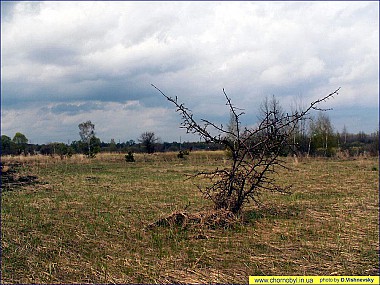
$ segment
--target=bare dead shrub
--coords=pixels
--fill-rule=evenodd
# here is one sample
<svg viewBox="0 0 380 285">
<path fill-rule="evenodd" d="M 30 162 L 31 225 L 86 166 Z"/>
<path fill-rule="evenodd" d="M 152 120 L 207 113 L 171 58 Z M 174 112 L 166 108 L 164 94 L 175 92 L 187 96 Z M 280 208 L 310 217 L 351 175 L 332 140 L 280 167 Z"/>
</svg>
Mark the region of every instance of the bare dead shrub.
<svg viewBox="0 0 380 285">
<path fill-rule="evenodd" d="M 277 101 L 265 102 L 262 106 L 262 118 L 256 128 L 242 128 L 240 118 L 245 113 L 232 104 L 231 100 L 223 89 L 224 96 L 231 115 L 230 126 L 218 125 L 205 119 L 195 120 L 193 114 L 184 104 L 179 102 L 177 97 L 173 98 L 168 96 L 152 84 L 168 101 L 175 105 L 177 112 L 181 114 L 182 118 L 181 128 L 186 129 L 187 133 L 199 134 L 206 142 L 224 145 L 231 158 L 229 167 L 208 172 L 199 172 L 195 176 L 208 178 L 211 183 L 206 188 L 198 187 L 205 197 L 213 202 L 217 210 L 222 209 L 236 214 L 240 212 L 244 204 L 253 201 L 260 204 L 259 197 L 262 191 L 288 193 L 289 187 L 282 187 L 276 184 L 272 174 L 277 172 L 278 167 L 286 168 L 285 163 L 280 157 L 286 149 L 295 149 L 291 139 L 295 128 L 300 121 L 306 119 L 307 114 L 312 110 L 328 110 L 319 108 L 319 104 L 337 95 L 340 88 L 318 100 L 312 102 L 306 109 L 289 114 L 282 112 Z"/>
</svg>

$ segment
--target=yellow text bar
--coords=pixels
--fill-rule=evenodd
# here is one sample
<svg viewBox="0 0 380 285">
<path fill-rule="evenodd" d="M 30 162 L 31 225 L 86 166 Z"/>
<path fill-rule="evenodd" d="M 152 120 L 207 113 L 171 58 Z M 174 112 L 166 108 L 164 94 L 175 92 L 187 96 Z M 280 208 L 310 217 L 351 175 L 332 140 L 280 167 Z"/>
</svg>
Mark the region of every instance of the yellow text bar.
<svg viewBox="0 0 380 285">
<path fill-rule="evenodd" d="M 358 285 L 367 284 L 379 284 L 379 276 L 249 276 L 249 284 L 274 285 L 279 284 L 283 285 L 294 284 L 298 285 L 301 284 L 329 284 L 327 285 L 343 284 L 347 285 L 352 284 Z"/>
</svg>

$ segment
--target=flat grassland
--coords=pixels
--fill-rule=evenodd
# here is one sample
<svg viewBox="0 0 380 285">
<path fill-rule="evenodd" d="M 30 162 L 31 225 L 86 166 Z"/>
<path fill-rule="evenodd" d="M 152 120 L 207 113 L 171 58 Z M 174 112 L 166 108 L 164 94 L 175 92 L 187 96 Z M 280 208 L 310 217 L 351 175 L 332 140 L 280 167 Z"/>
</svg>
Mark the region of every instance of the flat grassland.
<svg viewBox="0 0 380 285">
<path fill-rule="evenodd" d="M 150 155 L 136 154 L 136 163 L 126 163 L 122 154 L 100 154 L 94 160 L 77 156 L 62 160 L 49 157 L 36 157 L 2 158 L 3 162 L 18 161 L 22 163 L 20 175 L 37 175 L 39 183 L 20 187 L 2 192 L 1 208 L 2 252 L 1 283 L 248 283 L 248 275 L 377 275 L 379 266 L 379 229 L 378 158 L 348 160 L 305 158 L 296 163 L 291 159 L 287 159 L 287 163 L 294 171 L 281 170 L 277 177 L 279 183 L 285 185 L 292 184 L 292 196 L 265 192 L 261 198 L 264 206 L 249 205 L 238 222 L 229 227 L 199 225 L 185 226 L 147 227 L 152 223 L 177 211 L 196 213 L 212 209 L 212 204 L 203 197 L 191 180 L 186 180 L 186 174 L 193 174 L 201 170 L 211 170 L 228 164 L 223 152 L 193 152 L 184 159 L 178 159 L 175 152 Z M 197 180 L 202 184 L 208 181 Z"/>
</svg>

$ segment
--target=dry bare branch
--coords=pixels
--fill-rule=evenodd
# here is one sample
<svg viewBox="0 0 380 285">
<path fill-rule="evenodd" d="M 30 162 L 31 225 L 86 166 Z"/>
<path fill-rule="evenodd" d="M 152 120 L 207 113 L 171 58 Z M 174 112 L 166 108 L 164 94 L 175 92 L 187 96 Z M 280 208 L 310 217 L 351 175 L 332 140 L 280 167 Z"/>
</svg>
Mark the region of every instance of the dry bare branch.
<svg viewBox="0 0 380 285">
<path fill-rule="evenodd" d="M 241 127 L 240 117 L 245 113 L 234 105 L 223 88 L 223 93 L 232 118 L 235 129 L 233 130 L 218 125 L 203 118 L 199 122 L 195 120 L 191 111 L 183 103 L 179 103 L 177 97 L 173 98 L 166 95 L 158 88 L 152 84 L 168 101 L 175 105 L 176 111 L 180 113 L 182 117 L 181 127 L 186 129 L 188 133 L 198 134 L 206 141 L 224 145 L 231 158 L 231 162 L 229 167 L 208 172 L 199 172 L 191 177 L 202 177 L 210 180 L 210 185 L 204 188 L 197 186 L 206 198 L 214 202 L 216 209 L 223 209 L 236 213 L 240 212 L 244 204 L 251 202 L 260 203 L 259 197 L 262 191 L 289 193 L 289 187 L 281 187 L 277 185 L 273 175 L 278 167 L 288 168 L 280 157 L 285 148 L 291 144 L 291 137 L 297 122 L 305 119 L 307 114 L 312 110 L 329 110 L 317 107 L 320 103 L 325 102 L 337 95 L 340 88 L 318 100 L 314 101 L 304 110 L 289 115 L 282 112 L 276 100 L 263 108 L 263 118 L 256 128 L 249 129 Z M 210 134 L 209 127 L 217 131 L 217 135 Z"/>
</svg>

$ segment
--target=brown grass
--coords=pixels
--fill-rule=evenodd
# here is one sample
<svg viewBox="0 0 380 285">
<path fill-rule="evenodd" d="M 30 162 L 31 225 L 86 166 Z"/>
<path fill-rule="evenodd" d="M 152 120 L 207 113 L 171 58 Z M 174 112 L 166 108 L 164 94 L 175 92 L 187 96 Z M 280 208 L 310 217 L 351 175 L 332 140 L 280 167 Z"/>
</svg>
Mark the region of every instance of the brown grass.
<svg viewBox="0 0 380 285">
<path fill-rule="evenodd" d="M 77 156 L 64 160 L 57 158 L 37 157 L 3 158 L 4 162 L 21 161 L 23 165 L 19 175 L 36 175 L 41 183 L 17 188 L 2 194 L 2 283 L 248 283 L 248 275 L 378 275 L 379 230 L 378 175 L 378 160 L 373 158 L 353 160 L 299 159 L 297 164 L 289 158 L 289 166 L 295 168 L 293 172 L 281 172 L 277 178 L 281 184 L 293 184 L 291 196 L 266 193 L 262 195 L 263 207 L 248 205 L 240 218 L 223 225 L 223 215 L 213 215 L 211 202 L 204 200 L 190 181 L 184 181 L 186 174 L 222 166 L 228 162 L 223 156 L 223 152 L 191 153 L 185 160 L 179 160 L 175 153 L 152 155 L 135 155 L 136 163 L 126 163 L 122 154 L 103 154 L 92 160 Z"/>
</svg>

